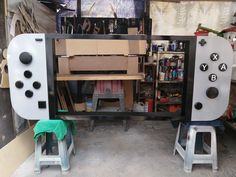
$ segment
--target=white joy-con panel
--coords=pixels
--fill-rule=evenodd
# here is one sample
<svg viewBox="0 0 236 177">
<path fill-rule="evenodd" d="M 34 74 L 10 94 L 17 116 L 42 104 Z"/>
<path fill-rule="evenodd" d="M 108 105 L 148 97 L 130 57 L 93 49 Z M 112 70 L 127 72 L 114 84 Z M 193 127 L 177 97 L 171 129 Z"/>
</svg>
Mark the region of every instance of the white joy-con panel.
<svg viewBox="0 0 236 177">
<path fill-rule="evenodd" d="M 45 38 L 45 34 L 23 34 L 17 36 L 13 38 L 9 45 L 8 50 L 8 68 L 9 72 L 10 94 L 12 106 L 17 114 L 23 118 L 28 119 L 36 120 L 43 119 L 49 119 L 49 108 L 48 95 L 47 72 L 46 53 Z"/>
<path fill-rule="evenodd" d="M 232 69 L 233 59 L 233 53 L 232 48 L 228 41 L 223 38 L 219 37 L 207 36 L 197 37 L 196 57 L 195 61 L 194 82 L 193 95 L 192 110 L 191 121 L 207 121 L 214 120 L 222 116 L 226 109 L 228 105 L 230 90 Z"/>
</svg>

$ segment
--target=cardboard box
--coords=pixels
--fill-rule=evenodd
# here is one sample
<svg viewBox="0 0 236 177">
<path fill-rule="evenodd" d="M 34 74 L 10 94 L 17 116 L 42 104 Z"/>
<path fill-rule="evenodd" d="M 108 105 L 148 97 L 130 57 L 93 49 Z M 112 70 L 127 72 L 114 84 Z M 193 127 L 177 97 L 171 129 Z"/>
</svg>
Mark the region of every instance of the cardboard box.
<svg viewBox="0 0 236 177">
<path fill-rule="evenodd" d="M 147 45 L 145 40 L 129 40 L 129 55 L 133 55 L 137 54 L 144 55 L 146 54 L 146 51 Z"/>
<path fill-rule="evenodd" d="M 129 53 L 128 40 L 97 40 L 98 55 L 128 55 Z"/>
<path fill-rule="evenodd" d="M 58 72 L 61 74 L 70 74 L 70 72 L 69 61 L 67 57 L 59 57 L 58 60 Z"/>
<path fill-rule="evenodd" d="M 118 56 L 74 56 L 69 59 L 70 70 L 73 71 L 103 71 L 122 70 L 127 70 L 127 67 L 128 57 Z"/>
<path fill-rule="evenodd" d="M 82 39 L 67 39 L 65 40 L 66 50 L 66 54 L 67 56 L 82 55 L 97 55 L 98 53 L 97 45 L 97 41 L 96 40 Z"/>
<path fill-rule="evenodd" d="M 58 39 L 60 40 L 55 40 L 55 54 L 61 56 L 65 56 L 66 54 L 66 45 L 65 40 Z"/>
<path fill-rule="evenodd" d="M 138 28 L 136 27 L 132 27 L 128 28 L 128 34 L 131 35 L 137 35 L 138 33 Z"/>
<path fill-rule="evenodd" d="M 103 40 L 97 39 L 99 40 L 89 39 L 62 39 L 58 40 L 55 40 L 55 54 L 61 56 L 66 56 L 87 55 L 137 55 L 141 54 L 142 55 L 146 54 L 146 41 L 144 40 Z"/>
<path fill-rule="evenodd" d="M 133 57 L 117 56 L 74 56 L 72 57 L 60 57 L 58 58 L 58 62 L 59 74 L 70 74 L 71 71 L 126 71 L 128 75 L 129 74 L 137 74 L 138 72 L 138 57 L 132 56 Z"/>
<path fill-rule="evenodd" d="M 75 103 L 74 106 L 76 112 L 82 112 L 86 110 L 86 104 L 84 103 Z"/>
</svg>

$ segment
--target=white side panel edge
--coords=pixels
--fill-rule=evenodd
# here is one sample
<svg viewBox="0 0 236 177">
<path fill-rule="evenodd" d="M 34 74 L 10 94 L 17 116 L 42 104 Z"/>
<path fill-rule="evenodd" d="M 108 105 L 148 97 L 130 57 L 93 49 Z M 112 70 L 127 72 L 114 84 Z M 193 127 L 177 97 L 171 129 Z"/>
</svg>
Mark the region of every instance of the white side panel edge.
<svg viewBox="0 0 236 177">
<path fill-rule="evenodd" d="M 34 120 L 45 119 L 49 119 L 49 108 L 48 95 L 47 72 L 46 52 L 45 39 L 45 34 L 23 34 L 15 37 L 9 44 L 7 58 L 8 56 L 9 83 L 10 81 L 10 95 L 12 106 L 17 114 L 23 118 L 28 119 Z M 32 62 L 29 64 L 24 64 L 20 61 L 19 56 L 24 52 L 29 53 L 32 57 Z M 33 74 L 30 78 L 26 78 L 23 73 L 27 70 Z M 16 81 L 23 83 L 23 88 L 16 88 Z M 34 81 L 40 83 L 40 88 L 35 89 L 33 86 Z M 30 98 L 25 96 L 25 92 L 28 90 L 33 94 Z M 43 105 L 43 108 L 40 108 L 39 103 L 40 101 Z M 40 40 L 37 41 L 36 39 L 42 39 Z"/>
</svg>

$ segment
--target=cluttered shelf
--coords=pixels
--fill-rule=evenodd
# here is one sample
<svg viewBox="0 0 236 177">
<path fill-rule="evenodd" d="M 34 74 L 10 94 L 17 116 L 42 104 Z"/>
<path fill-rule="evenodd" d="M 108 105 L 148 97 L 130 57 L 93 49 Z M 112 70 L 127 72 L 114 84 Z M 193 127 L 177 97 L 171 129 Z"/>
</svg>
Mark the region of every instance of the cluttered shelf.
<svg viewBox="0 0 236 177">
<path fill-rule="evenodd" d="M 177 104 L 182 104 L 182 100 L 181 97 L 174 97 L 166 98 L 168 97 L 163 97 L 157 100 L 157 104 L 162 105 L 171 105 L 174 104 L 172 105 Z"/>
<path fill-rule="evenodd" d="M 171 81 L 158 81 L 159 84 L 169 84 L 174 83 L 172 84 L 177 83 L 183 83 L 183 80 L 173 80 Z"/>
<path fill-rule="evenodd" d="M 180 101 L 174 101 L 176 102 L 172 101 L 174 102 L 169 102 L 163 103 L 159 101 L 157 101 L 157 105 L 173 105 L 182 104 L 182 102 Z"/>
<path fill-rule="evenodd" d="M 57 81 L 68 81 L 89 80 L 87 81 L 96 80 L 144 80 L 144 74 L 142 73 L 133 75 L 125 74 L 73 74 L 75 75 L 67 74 L 58 74 L 56 78 Z"/>
</svg>

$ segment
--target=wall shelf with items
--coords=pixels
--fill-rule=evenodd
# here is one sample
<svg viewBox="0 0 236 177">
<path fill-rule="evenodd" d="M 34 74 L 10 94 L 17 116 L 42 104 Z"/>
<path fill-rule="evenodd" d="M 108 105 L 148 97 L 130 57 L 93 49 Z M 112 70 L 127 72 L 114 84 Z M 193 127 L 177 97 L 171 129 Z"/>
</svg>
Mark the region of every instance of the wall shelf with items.
<svg viewBox="0 0 236 177">
<path fill-rule="evenodd" d="M 171 46 L 172 42 L 168 41 L 167 40 L 168 44 L 161 45 L 157 47 L 159 49 L 152 51 L 152 55 L 155 55 L 157 65 L 156 82 L 155 89 L 156 87 L 155 96 L 155 106 L 154 111 L 157 112 L 175 112 L 181 109 L 182 101 L 183 84 L 184 66 L 184 57 L 185 53 L 183 52 L 184 48 L 183 49 L 184 43 L 182 42 L 174 41 L 178 44 L 182 43 L 180 48 L 178 48 L 178 46 L 174 48 L 175 50 Z M 162 50 L 166 48 L 168 49 L 166 50 L 172 50 L 170 51 L 164 51 Z M 164 47 L 167 46 L 169 47 Z M 160 49 L 161 46 L 161 51 Z"/>
<path fill-rule="evenodd" d="M 154 108 L 155 94 L 156 76 L 156 63 L 149 62 L 145 62 L 145 60 L 144 60 L 140 63 L 142 70 L 143 74 L 144 72 L 145 77 L 143 81 L 139 81 L 138 85 L 139 89 L 138 96 L 138 101 L 143 103 L 145 104 L 149 104 L 148 112 L 153 112 Z"/>
</svg>

